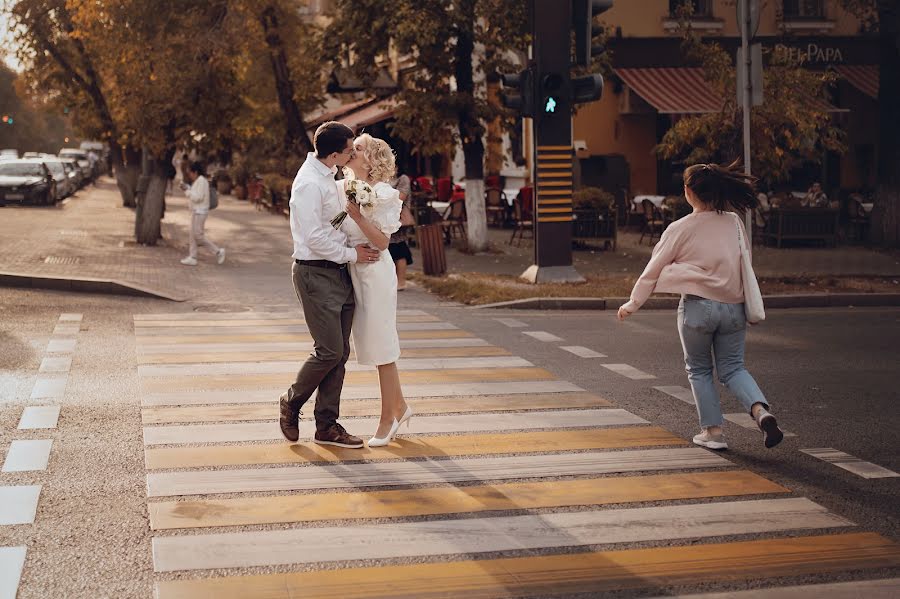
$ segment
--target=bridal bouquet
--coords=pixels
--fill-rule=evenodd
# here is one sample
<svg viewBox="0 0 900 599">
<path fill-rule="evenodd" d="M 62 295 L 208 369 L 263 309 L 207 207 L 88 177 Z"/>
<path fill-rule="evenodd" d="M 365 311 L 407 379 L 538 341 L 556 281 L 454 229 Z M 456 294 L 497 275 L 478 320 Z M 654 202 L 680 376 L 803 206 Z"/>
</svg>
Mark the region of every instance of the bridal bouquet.
<svg viewBox="0 0 900 599">
<path fill-rule="evenodd" d="M 373 209 L 376 199 L 376 195 L 370 186 L 362 180 L 352 179 L 346 182 L 345 191 L 348 200 L 353 202 L 360 206 L 361 209 Z M 338 230 L 347 216 L 347 211 L 342 211 L 330 221 L 332 226 Z"/>
</svg>

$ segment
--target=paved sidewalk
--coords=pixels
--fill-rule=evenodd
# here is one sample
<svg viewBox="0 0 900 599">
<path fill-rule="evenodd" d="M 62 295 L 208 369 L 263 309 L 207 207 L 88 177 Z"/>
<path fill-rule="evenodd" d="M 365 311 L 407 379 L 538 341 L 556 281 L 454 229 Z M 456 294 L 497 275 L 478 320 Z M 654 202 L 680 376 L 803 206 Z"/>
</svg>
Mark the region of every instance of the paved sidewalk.
<svg viewBox="0 0 900 599">
<path fill-rule="evenodd" d="M 289 277 L 292 247 L 289 224 L 285 218 L 256 210 L 249 204 L 222 195 L 219 208 L 212 212 L 207 223 L 207 235 L 227 251 L 226 263 L 220 267 L 203 249 L 198 267 L 185 267 L 178 262 L 187 253 L 189 216 L 184 196 L 168 197 L 162 240 L 156 247 L 143 247 L 133 242 L 134 211 L 123 207 L 113 180 L 106 178 L 54 208 L 8 206 L 0 210 L 0 273 L 64 279 L 93 279 L 112 281 L 174 299 L 211 304 L 293 304 L 294 294 Z M 900 276 L 898 256 L 857 247 L 830 249 L 802 248 L 780 249 L 757 247 L 754 259 L 759 276 L 782 276 L 811 274 Z M 454 248 L 446 248 L 450 272 L 481 272 L 518 276 L 533 262 L 532 242 L 526 239 L 520 247 L 508 245 L 509 230 L 490 230 L 491 243 L 497 253 L 467 255 Z M 574 256 L 575 267 L 583 274 L 637 274 L 643 269 L 652 249 L 648 244 L 639 245 L 636 233 L 622 233 L 617 251 L 577 251 Z M 415 271 L 423 264 L 418 249 L 414 249 Z"/>
</svg>

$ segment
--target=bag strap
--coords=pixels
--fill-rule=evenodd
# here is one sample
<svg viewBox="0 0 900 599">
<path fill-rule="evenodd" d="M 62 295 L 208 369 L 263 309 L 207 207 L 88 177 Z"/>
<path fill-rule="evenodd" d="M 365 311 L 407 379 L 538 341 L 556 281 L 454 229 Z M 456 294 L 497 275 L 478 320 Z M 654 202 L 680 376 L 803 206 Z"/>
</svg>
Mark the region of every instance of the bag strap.
<svg viewBox="0 0 900 599">
<path fill-rule="evenodd" d="M 749 253 L 744 242 L 744 234 L 743 229 L 741 225 L 740 218 L 736 213 L 731 212 L 732 217 L 734 218 L 735 224 L 737 230 L 739 246 L 742 255 Z"/>
</svg>

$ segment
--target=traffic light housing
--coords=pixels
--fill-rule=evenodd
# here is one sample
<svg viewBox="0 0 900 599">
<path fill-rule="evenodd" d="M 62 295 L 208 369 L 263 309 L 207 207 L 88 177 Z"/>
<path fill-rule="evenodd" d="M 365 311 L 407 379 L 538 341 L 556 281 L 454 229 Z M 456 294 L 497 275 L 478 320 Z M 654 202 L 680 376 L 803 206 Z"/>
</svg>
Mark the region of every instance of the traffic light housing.
<svg viewBox="0 0 900 599">
<path fill-rule="evenodd" d="M 535 113 L 534 98 L 534 74 L 532 69 L 528 68 L 518 73 L 504 74 L 499 75 L 504 89 L 500 93 L 501 102 L 504 107 L 516 111 L 523 117 L 533 118 Z"/>
<path fill-rule="evenodd" d="M 562 98 L 561 95 L 565 92 L 564 87 L 565 77 L 559 73 L 547 73 L 542 76 L 541 81 L 541 103 L 539 108 L 543 116 L 552 116 L 556 114 L 560 111 Z"/>
<path fill-rule="evenodd" d="M 592 38 L 602 31 L 602 27 L 593 24 L 593 17 L 608 10 L 613 7 L 613 0 L 571 0 L 572 26 L 575 32 L 575 64 L 579 66 L 590 66 L 592 56 L 599 54 L 603 49 L 599 47 L 592 46 Z"/>
<path fill-rule="evenodd" d="M 599 74 L 592 74 L 585 76 L 572 79 L 572 94 L 571 96 L 573 104 L 589 103 L 597 100 L 601 98 L 604 84 L 603 77 Z"/>
</svg>

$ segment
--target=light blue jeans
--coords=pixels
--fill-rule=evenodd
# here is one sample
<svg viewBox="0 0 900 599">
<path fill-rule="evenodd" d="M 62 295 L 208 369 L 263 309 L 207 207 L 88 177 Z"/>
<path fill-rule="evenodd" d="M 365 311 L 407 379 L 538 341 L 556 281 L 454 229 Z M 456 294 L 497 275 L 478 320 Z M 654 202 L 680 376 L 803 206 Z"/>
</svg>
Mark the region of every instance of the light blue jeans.
<svg viewBox="0 0 900 599">
<path fill-rule="evenodd" d="M 721 426 L 723 422 L 721 406 L 713 375 L 714 366 L 720 380 L 739 401 L 749 413 L 756 402 L 768 408 L 768 404 L 761 390 L 744 365 L 744 356 L 746 321 L 743 304 L 727 304 L 690 295 L 683 295 L 678 308 L 677 325 L 684 353 L 685 364 L 698 412 L 701 427 Z"/>
</svg>

